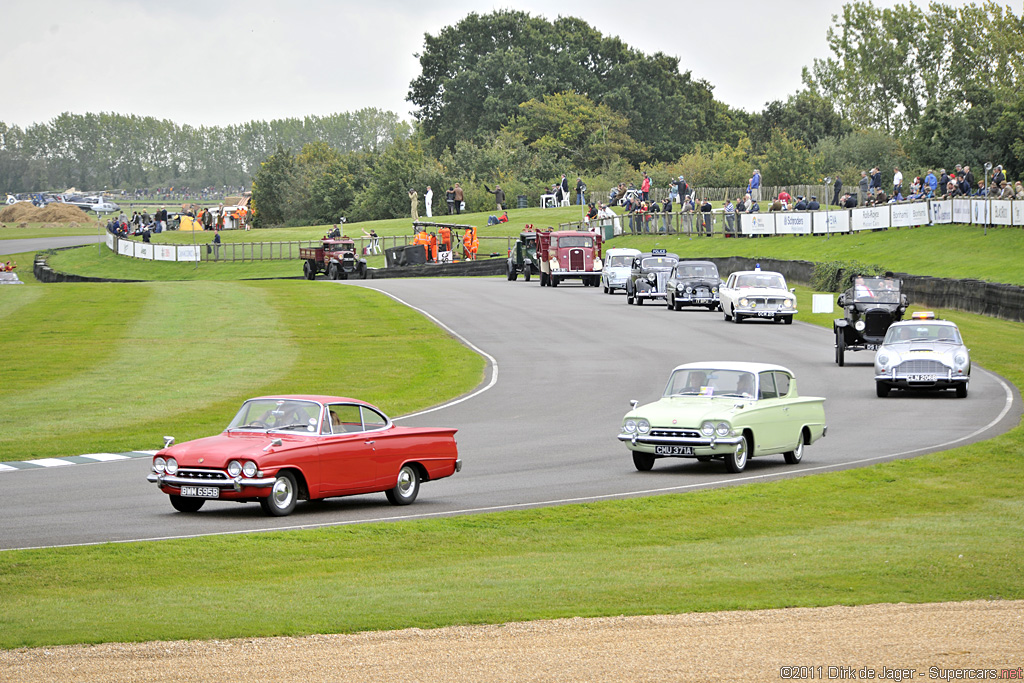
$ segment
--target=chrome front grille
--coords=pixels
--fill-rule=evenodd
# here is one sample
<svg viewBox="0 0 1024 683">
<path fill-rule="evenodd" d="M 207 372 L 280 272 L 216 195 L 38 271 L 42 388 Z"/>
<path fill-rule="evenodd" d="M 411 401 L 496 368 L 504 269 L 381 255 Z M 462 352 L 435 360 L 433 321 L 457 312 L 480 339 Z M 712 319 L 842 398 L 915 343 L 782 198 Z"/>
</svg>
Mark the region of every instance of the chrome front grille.
<svg viewBox="0 0 1024 683">
<path fill-rule="evenodd" d="M 777 309 L 781 305 L 782 299 L 771 297 L 746 297 L 754 308 L 764 308 Z"/>
<path fill-rule="evenodd" d="M 666 291 L 666 284 L 670 274 L 668 271 L 657 271 L 656 274 L 656 278 L 657 291 L 663 293 Z"/>
<path fill-rule="evenodd" d="M 950 368 L 938 361 L 927 359 L 922 359 L 918 360 L 910 360 L 900 363 L 896 368 L 896 375 L 919 374 L 929 374 L 946 375 Z"/>
<path fill-rule="evenodd" d="M 201 468 L 191 468 L 189 469 L 180 469 L 175 476 L 184 479 L 193 479 L 197 481 L 226 480 L 230 479 L 225 471 Z"/>
<path fill-rule="evenodd" d="M 675 429 L 655 428 L 650 431 L 650 436 L 661 437 L 686 437 L 695 438 L 701 436 L 698 430 Z"/>
</svg>

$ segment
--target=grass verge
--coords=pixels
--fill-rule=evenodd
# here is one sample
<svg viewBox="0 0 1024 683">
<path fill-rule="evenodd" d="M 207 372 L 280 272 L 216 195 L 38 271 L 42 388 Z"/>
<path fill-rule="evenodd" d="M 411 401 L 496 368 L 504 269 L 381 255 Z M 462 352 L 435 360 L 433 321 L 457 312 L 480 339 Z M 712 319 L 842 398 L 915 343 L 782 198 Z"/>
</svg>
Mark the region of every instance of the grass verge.
<svg viewBox="0 0 1024 683">
<path fill-rule="evenodd" d="M 0 647 L 115 641 L 284 635 L 486 623 L 573 616 L 602 616 L 885 602 L 1024 598 L 1019 559 L 1024 553 L 1024 430 L 1019 426 L 999 438 L 946 452 L 836 473 L 701 492 L 437 520 L 351 526 L 319 530 L 0 554 Z M 975 361 L 1023 386 L 1024 325 L 947 311 L 972 342 Z M 810 310 L 810 291 L 798 288 L 801 309 Z M 831 316 L 819 315 L 809 319 L 829 325 Z"/>
</svg>

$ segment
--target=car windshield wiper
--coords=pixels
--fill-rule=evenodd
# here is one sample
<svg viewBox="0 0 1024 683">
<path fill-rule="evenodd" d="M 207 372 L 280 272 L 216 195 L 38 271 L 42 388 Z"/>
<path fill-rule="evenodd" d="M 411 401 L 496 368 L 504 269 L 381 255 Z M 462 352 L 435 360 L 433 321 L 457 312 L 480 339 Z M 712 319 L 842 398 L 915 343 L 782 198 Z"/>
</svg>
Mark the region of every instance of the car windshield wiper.
<svg viewBox="0 0 1024 683">
<path fill-rule="evenodd" d="M 933 341 L 933 339 L 929 338 L 912 338 L 910 341 L 913 343 L 915 343 Z"/>
<path fill-rule="evenodd" d="M 253 423 L 249 424 L 243 425 L 229 428 L 228 432 L 229 431 L 241 429 L 268 429 L 267 425 L 261 425 Z"/>
<path fill-rule="evenodd" d="M 306 429 L 309 425 L 305 423 L 296 423 L 294 424 L 286 425 L 278 427 L 274 427 L 271 431 L 276 431 L 298 429 Z"/>
<path fill-rule="evenodd" d="M 687 396 L 702 395 L 699 390 L 689 390 L 675 393 L 670 395 L 670 397 L 683 396 Z"/>
</svg>

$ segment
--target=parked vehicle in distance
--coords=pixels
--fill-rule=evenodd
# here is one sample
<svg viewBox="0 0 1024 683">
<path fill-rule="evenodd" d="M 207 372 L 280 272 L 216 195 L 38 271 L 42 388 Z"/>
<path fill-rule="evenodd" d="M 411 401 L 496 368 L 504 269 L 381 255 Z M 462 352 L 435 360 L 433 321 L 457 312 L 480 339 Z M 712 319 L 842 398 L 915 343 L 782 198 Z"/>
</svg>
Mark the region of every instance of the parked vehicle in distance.
<svg viewBox="0 0 1024 683">
<path fill-rule="evenodd" d="M 626 288 L 626 300 L 627 304 L 643 305 L 644 299 L 664 299 L 666 295 L 666 288 L 668 279 L 679 260 L 678 256 L 663 249 L 655 249 L 648 253 L 641 253 L 633 258 L 630 274 Z"/>
<path fill-rule="evenodd" d="M 532 275 L 541 273 L 537 255 L 537 233 L 533 230 L 525 230 L 519 234 L 518 241 L 510 248 L 507 264 L 507 280 L 516 281 L 520 272 L 524 275 L 524 281 L 529 282 Z"/>
<path fill-rule="evenodd" d="M 844 318 L 834 319 L 835 349 L 835 362 L 844 367 L 846 351 L 877 350 L 884 339 L 887 331 L 892 324 L 901 320 L 907 308 L 907 297 L 901 293 L 901 280 L 890 275 L 882 277 L 868 276 L 857 274 L 850 278 L 851 287 L 837 298 L 837 305 L 844 310 Z"/>
<path fill-rule="evenodd" d="M 798 464 L 802 459 L 805 448 L 827 434 L 823 398 L 799 396 L 794 375 L 783 366 L 748 362 L 696 362 L 680 365 L 673 370 L 661 399 L 642 406 L 631 400 L 632 409 L 624 416 L 618 438 L 630 449 L 637 471 L 650 471 L 658 458 L 695 458 L 701 461 L 723 460 L 729 472 L 742 473 L 751 457 L 782 453 L 789 464 Z"/>
<path fill-rule="evenodd" d="M 380 492 L 394 505 L 408 505 L 416 499 L 421 483 L 447 477 L 462 469 L 452 428 L 413 428 L 396 426 L 383 412 L 370 404 L 350 398 L 306 395 L 261 396 L 247 400 L 222 434 L 173 445 L 172 437 L 165 437 L 165 448 L 154 454 L 151 474 L 147 478 L 169 496 L 172 507 L 182 512 L 196 512 L 209 500 L 229 500 L 239 502 L 259 502 L 267 515 L 284 516 L 294 511 L 297 501 Z"/>
<path fill-rule="evenodd" d="M 330 280 L 343 280 L 352 277 L 366 278 L 367 270 L 366 259 L 356 257 L 354 240 L 346 236 L 342 236 L 338 238 L 325 238 L 321 240 L 322 244 L 318 247 L 300 247 L 300 257 L 303 261 L 303 273 L 305 278 L 309 280 L 315 279 L 317 273 L 324 272 Z"/>
<path fill-rule="evenodd" d="M 893 323 L 889 328 L 874 360 L 876 395 L 881 398 L 887 397 L 892 389 L 915 391 L 931 391 L 954 389 L 958 398 L 967 398 L 971 367 L 970 352 L 964 344 L 957 325 L 950 321 L 936 319 L 933 312 L 915 312 L 910 320 Z"/>
<path fill-rule="evenodd" d="M 719 289 L 723 283 L 719 276 L 716 264 L 709 261 L 680 261 L 675 266 L 666 283 L 666 301 L 668 308 L 678 311 L 684 306 L 703 306 L 713 311 L 719 307 Z"/>
<path fill-rule="evenodd" d="M 754 270 L 733 272 L 720 289 L 720 304 L 726 321 L 733 320 L 736 324 L 745 318 L 760 318 L 791 324 L 797 311 L 794 289 L 787 289 L 785 278 L 779 272 L 761 271 L 759 267 Z"/>
<path fill-rule="evenodd" d="M 633 258 L 641 254 L 641 250 L 630 248 L 612 248 L 607 250 L 602 271 L 601 280 L 604 293 L 610 294 L 619 289 L 625 290 L 632 266 Z"/>
<path fill-rule="evenodd" d="M 537 252 L 541 268 L 540 285 L 555 287 L 567 279 L 580 279 L 584 286 L 599 286 L 603 265 L 601 255 L 602 240 L 600 234 L 587 231 L 539 231 L 537 235 Z"/>
</svg>

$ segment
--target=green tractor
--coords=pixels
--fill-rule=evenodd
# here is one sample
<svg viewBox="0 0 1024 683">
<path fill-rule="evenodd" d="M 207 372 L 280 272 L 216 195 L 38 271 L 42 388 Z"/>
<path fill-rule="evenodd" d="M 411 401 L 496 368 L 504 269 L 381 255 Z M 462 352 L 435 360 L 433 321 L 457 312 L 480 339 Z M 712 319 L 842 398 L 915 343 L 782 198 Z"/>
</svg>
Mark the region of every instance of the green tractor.
<svg viewBox="0 0 1024 683">
<path fill-rule="evenodd" d="M 520 272 L 523 274 L 525 281 L 529 282 L 532 275 L 540 273 L 540 266 L 537 255 L 537 233 L 532 229 L 532 225 L 528 225 L 524 231 L 520 234 L 517 242 L 510 248 L 507 263 L 507 280 L 516 281 Z"/>
</svg>

